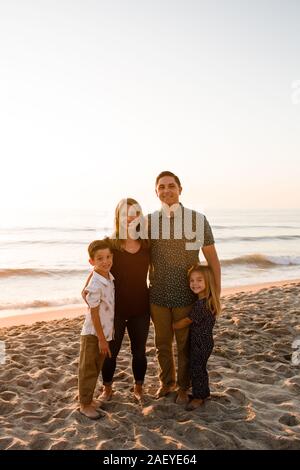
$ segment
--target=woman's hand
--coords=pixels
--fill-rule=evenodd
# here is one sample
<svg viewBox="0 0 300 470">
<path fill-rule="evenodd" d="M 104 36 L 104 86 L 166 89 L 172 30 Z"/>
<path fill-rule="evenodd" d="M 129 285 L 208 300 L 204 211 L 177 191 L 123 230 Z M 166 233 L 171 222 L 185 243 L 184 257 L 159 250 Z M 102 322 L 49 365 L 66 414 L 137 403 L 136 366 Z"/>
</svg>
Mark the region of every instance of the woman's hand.
<svg viewBox="0 0 300 470">
<path fill-rule="evenodd" d="M 86 291 L 86 287 L 88 284 L 91 278 L 93 273 L 90 273 L 90 275 L 88 277 L 84 287 L 82 291 L 81 290 L 81 295 L 86 304 L 88 305 L 88 303 L 86 299 L 88 291 Z"/>
<path fill-rule="evenodd" d="M 101 339 L 100 338 L 98 342 L 100 354 L 107 356 L 111 358 L 111 353 L 108 342 L 107 342 L 105 338 Z"/>
<path fill-rule="evenodd" d="M 81 293 L 81 295 L 86 304 L 88 305 L 88 303 L 86 299 L 88 291 L 84 288 L 86 287 L 84 287 Z"/>
</svg>

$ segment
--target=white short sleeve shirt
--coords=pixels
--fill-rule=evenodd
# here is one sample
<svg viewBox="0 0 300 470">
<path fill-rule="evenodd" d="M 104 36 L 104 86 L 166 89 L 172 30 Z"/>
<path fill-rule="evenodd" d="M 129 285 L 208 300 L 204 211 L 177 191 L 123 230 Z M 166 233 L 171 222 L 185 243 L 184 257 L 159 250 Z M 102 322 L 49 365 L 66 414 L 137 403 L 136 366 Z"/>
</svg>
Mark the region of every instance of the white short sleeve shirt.
<svg viewBox="0 0 300 470">
<path fill-rule="evenodd" d="M 114 279 L 113 275 L 109 272 L 109 279 L 106 278 L 94 271 L 90 280 L 85 289 L 87 293 L 86 300 L 89 306 L 81 333 L 81 335 L 93 335 L 97 336 L 97 334 L 92 321 L 90 309 L 99 306 L 99 316 L 104 335 L 107 341 L 113 340 L 114 328 L 114 310 L 115 298 Z"/>
</svg>

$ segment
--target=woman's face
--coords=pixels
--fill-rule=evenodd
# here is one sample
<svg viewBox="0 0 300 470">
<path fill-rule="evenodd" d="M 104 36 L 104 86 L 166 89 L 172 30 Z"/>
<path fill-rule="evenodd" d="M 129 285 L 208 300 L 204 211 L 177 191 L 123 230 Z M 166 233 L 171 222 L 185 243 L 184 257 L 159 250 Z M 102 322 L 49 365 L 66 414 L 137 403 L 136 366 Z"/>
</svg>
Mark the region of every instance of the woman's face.
<svg viewBox="0 0 300 470">
<path fill-rule="evenodd" d="M 137 207 L 131 206 L 127 206 L 127 227 L 135 220 L 141 216 L 140 212 Z"/>
<path fill-rule="evenodd" d="M 139 206 L 135 205 L 124 205 L 124 206 L 120 208 L 119 216 L 120 224 L 124 227 L 125 227 L 129 228 L 133 221 L 134 221 L 139 218 L 141 214 Z"/>
</svg>

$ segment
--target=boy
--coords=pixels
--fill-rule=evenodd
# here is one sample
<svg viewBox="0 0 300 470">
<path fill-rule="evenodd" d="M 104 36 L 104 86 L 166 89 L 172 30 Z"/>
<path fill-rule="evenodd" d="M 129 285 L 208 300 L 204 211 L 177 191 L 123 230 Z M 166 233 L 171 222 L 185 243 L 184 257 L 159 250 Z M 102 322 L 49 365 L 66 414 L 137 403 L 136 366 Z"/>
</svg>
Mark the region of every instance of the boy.
<svg viewBox="0 0 300 470">
<path fill-rule="evenodd" d="M 95 387 L 106 356 L 111 356 L 108 342 L 112 340 L 113 336 L 114 312 L 114 278 L 110 272 L 112 265 L 113 257 L 108 240 L 95 240 L 88 246 L 89 262 L 94 268 L 92 276 L 88 284 L 85 289 L 87 293 L 86 300 L 89 307 L 81 333 L 81 337 L 79 367 L 79 390 L 80 412 L 84 415 L 91 419 L 98 419 L 102 416 L 97 409 L 98 405 L 93 399 Z"/>
</svg>

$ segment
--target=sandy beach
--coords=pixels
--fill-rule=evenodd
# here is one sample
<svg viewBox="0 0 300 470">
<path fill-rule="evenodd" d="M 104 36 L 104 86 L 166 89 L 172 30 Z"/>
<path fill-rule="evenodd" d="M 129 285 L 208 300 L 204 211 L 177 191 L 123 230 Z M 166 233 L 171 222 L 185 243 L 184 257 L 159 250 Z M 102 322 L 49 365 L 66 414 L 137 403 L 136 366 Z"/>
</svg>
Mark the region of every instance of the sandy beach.
<svg viewBox="0 0 300 470">
<path fill-rule="evenodd" d="M 153 330 L 151 325 L 147 348 L 148 368 L 145 385 L 147 395 L 143 404 L 135 403 L 132 397 L 132 379 L 128 338 L 126 336 L 119 357 L 115 379 L 113 400 L 103 405 L 104 417 L 98 421 L 91 421 L 78 413 L 76 400 L 79 336 L 83 319 L 84 308 L 80 307 L 28 316 L 2 319 L 0 325 L 0 338 L 6 345 L 6 363 L 0 366 L 0 449 L 248 449 L 300 449 L 300 366 L 292 363 L 292 342 L 300 333 L 300 280 L 223 290 L 223 312 L 215 328 L 215 348 L 209 362 L 210 379 L 212 396 L 202 407 L 191 413 L 174 403 L 175 393 L 159 400 L 153 398 L 158 382 Z M 99 380 L 98 393 L 102 389 Z"/>
</svg>

